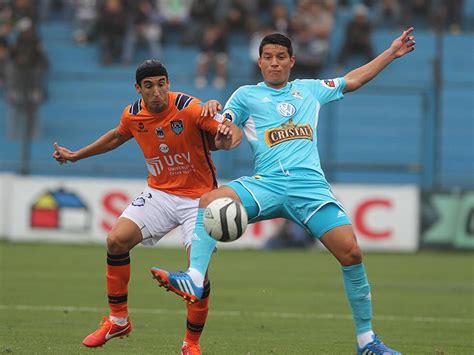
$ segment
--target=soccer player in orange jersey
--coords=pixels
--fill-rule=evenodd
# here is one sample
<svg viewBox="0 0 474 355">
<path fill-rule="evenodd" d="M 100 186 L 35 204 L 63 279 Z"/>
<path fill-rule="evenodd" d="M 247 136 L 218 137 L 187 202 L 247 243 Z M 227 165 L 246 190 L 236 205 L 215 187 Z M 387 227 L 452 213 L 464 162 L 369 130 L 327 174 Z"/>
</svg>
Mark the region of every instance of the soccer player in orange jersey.
<svg viewBox="0 0 474 355">
<path fill-rule="evenodd" d="M 182 93 L 169 91 L 170 84 L 166 68 L 158 60 L 147 60 L 137 68 L 135 87 L 141 98 L 124 109 L 119 125 L 103 135 L 91 144 L 76 151 L 71 151 L 55 143 L 53 157 L 61 164 L 72 162 L 115 149 L 130 139 L 135 138 L 143 153 L 149 173 L 147 187 L 124 211 L 107 237 L 107 266 L 106 279 L 110 317 L 103 317 L 100 328 L 83 339 L 83 345 L 90 347 L 101 346 L 114 337 L 122 337 L 129 334 L 132 327 L 128 313 L 128 285 L 130 277 L 130 250 L 138 244 L 153 245 L 176 226 L 181 226 L 184 246 L 189 259 L 192 234 L 197 214 L 199 196 L 217 187 L 216 174 L 209 149 L 231 149 L 240 143 L 242 136 L 239 129 L 229 121 L 221 119 L 219 115 L 213 116 L 221 106 L 217 101 L 210 101 L 203 105 L 198 99 Z M 205 294 L 199 302 L 187 306 L 187 326 L 181 354 L 200 354 L 199 340 L 208 312 L 210 285 L 207 279 Z"/>
</svg>

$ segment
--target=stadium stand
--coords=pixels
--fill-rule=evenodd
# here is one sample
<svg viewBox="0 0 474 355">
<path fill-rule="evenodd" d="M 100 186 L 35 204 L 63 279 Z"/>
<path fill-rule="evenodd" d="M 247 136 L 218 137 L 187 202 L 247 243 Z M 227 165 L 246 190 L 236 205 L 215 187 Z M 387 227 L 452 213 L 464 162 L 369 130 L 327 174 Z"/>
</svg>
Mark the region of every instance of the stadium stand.
<svg viewBox="0 0 474 355">
<path fill-rule="evenodd" d="M 345 98 L 343 104 L 335 103 L 323 108 L 319 124 L 319 141 L 322 163 L 332 182 L 359 182 L 378 183 L 385 182 L 414 183 L 429 187 L 436 183 L 441 187 L 459 186 L 474 187 L 473 106 L 474 85 L 473 52 L 465 49 L 474 47 L 473 33 L 457 35 L 444 34 L 442 44 L 442 69 L 441 134 L 439 147 L 431 135 L 437 133 L 433 82 L 433 64 L 439 42 L 433 32 L 417 31 L 417 53 L 394 63 L 366 88 Z M 138 51 L 136 61 L 130 65 L 103 66 L 99 63 L 97 49 L 94 44 L 78 46 L 72 42 L 72 25 L 60 19 L 41 24 L 41 34 L 51 61 L 48 88 L 48 100 L 41 108 L 42 136 L 33 142 L 31 173 L 43 175 L 77 175 L 141 177 L 147 173 L 135 143 L 128 143 L 116 151 L 109 153 L 107 158 L 92 158 L 74 165 L 67 169 L 59 169 L 51 158 L 53 141 L 58 141 L 72 149 L 82 146 L 117 124 L 122 108 L 136 98 L 133 82 L 135 65 L 147 56 Z M 231 42 L 228 85 L 223 91 L 209 87 L 199 90 L 194 87 L 196 48 L 168 42 L 164 43 L 162 60 L 168 67 L 173 90 L 186 92 L 204 100 L 217 99 L 223 103 L 238 86 L 251 82 L 252 63 L 248 57 L 248 42 L 242 36 Z M 216 152 L 215 160 L 220 176 L 225 179 L 252 174 L 249 148 L 245 144 L 232 152 Z M 19 172 L 21 144 L 0 138 L 0 159 L 2 171 Z M 331 49 L 329 63 L 333 63 L 343 40 L 343 25 L 349 18 L 350 12 L 341 10 L 336 13 L 337 25 L 331 37 Z M 376 30 L 373 35 L 374 50 L 378 53 L 389 45 L 398 31 Z M 323 72 L 323 77 L 334 77 L 342 75 L 333 65 L 328 65 Z M 362 63 L 355 58 L 346 63 L 345 72 Z M 0 99 L 0 111 L 6 112 L 5 101 Z M 433 162 L 433 155 L 439 151 L 438 163 Z M 1 115 L 0 124 L 5 125 L 6 115 Z"/>
</svg>

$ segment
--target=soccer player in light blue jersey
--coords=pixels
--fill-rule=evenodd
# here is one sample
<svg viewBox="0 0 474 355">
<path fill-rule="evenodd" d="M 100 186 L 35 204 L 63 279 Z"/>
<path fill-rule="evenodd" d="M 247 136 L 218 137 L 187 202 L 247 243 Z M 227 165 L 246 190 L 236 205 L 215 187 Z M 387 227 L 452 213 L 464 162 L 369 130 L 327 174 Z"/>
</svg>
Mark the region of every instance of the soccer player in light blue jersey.
<svg viewBox="0 0 474 355">
<path fill-rule="evenodd" d="M 334 255 L 341 265 L 346 294 L 352 309 L 357 338 L 357 354 L 400 354 L 385 345 L 375 334 L 372 327 L 372 309 L 370 288 L 362 260 L 362 256 L 354 231 L 342 205 L 334 196 L 321 168 L 317 147 L 316 131 L 321 106 L 332 101 L 341 99 L 344 94 L 358 89 L 372 79 L 394 60 L 415 50 L 415 41 L 412 35 L 413 28 L 409 28 L 393 41 L 390 47 L 369 63 L 350 72 L 343 77 L 327 80 L 296 80 L 289 82 L 290 71 L 295 62 L 290 39 L 280 34 L 272 34 L 265 37 L 260 44 L 258 62 L 264 81 L 256 85 L 243 86 L 236 90 L 224 107 L 224 115 L 242 129 L 253 151 L 255 164 L 255 175 L 251 177 L 242 177 L 201 196 L 192 245 L 189 268 L 187 272 L 171 273 L 157 267 L 152 268 L 152 273 L 161 285 L 192 303 L 200 299 L 203 288 L 203 283 L 216 242 L 205 231 L 202 218 L 205 207 L 217 198 L 229 197 L 244 204 L 251 222 L 278 217 L 287 218 L 304 227 Z"/>
</svg>

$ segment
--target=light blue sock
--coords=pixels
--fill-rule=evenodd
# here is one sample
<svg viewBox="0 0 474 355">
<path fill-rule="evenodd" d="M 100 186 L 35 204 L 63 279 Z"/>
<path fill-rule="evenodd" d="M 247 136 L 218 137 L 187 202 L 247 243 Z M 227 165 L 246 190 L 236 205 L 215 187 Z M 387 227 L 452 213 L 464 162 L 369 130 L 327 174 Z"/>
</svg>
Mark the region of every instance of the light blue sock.
<svg viewBox="0 0 474 355">
<path fill-rule="evenodd" d="M 192 241 L 190 259 L 190 268 L 196 269 L 204 276 L 206 273 L 213 252 L 217 243 L 216 240 L 209 236 L 204 227 L 203 222 L 204 208 L 199 208 L 196 220 L 195 228 L 193 233 L 193 237 Z"/>
<path fill-rule="evenodd" d="M 372 330 L 372 312 L 370 288 L 363 263 L 355 265 L 342 267 L 344 284 L 347 297 L 351 306 L 356 329 L 356 334 L 358 335 L 368 331 Z"/>
</svg>

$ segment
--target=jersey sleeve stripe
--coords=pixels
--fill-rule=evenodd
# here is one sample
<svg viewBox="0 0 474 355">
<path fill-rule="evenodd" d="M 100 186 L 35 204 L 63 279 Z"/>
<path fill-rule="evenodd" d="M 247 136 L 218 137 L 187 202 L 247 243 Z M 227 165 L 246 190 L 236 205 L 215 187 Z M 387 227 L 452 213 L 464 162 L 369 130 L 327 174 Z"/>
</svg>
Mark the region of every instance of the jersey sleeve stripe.
<svg viewBox="0 0 474 355">
<path fill-rule="evenodd" d="M 136 101 L 130 106 L 129 113 L 135 115 L 137 115 L 141 110 L 141 99 L 140 99 Z"/>
<path fill-rule="evenodd" d="M 185 108 L 189 105 L 193 98 L 191 97 L 189 97 L 184 104 L 184 108 Z"/>
<path fill-rule="evenodd" d="M 178 106 L 178 103 L 182 95 L 183 94 L 178 94 L 175 99 L 175 106 Z"/>
<path fill-rule="evenodd" d="M 189 105 L 193 98 L 189 96 L 183 94 L 179 94 L 177 97 L 176 102 L 175 101 L 176 106 L 180 111 L 187 107 Z"/>
</svg>

